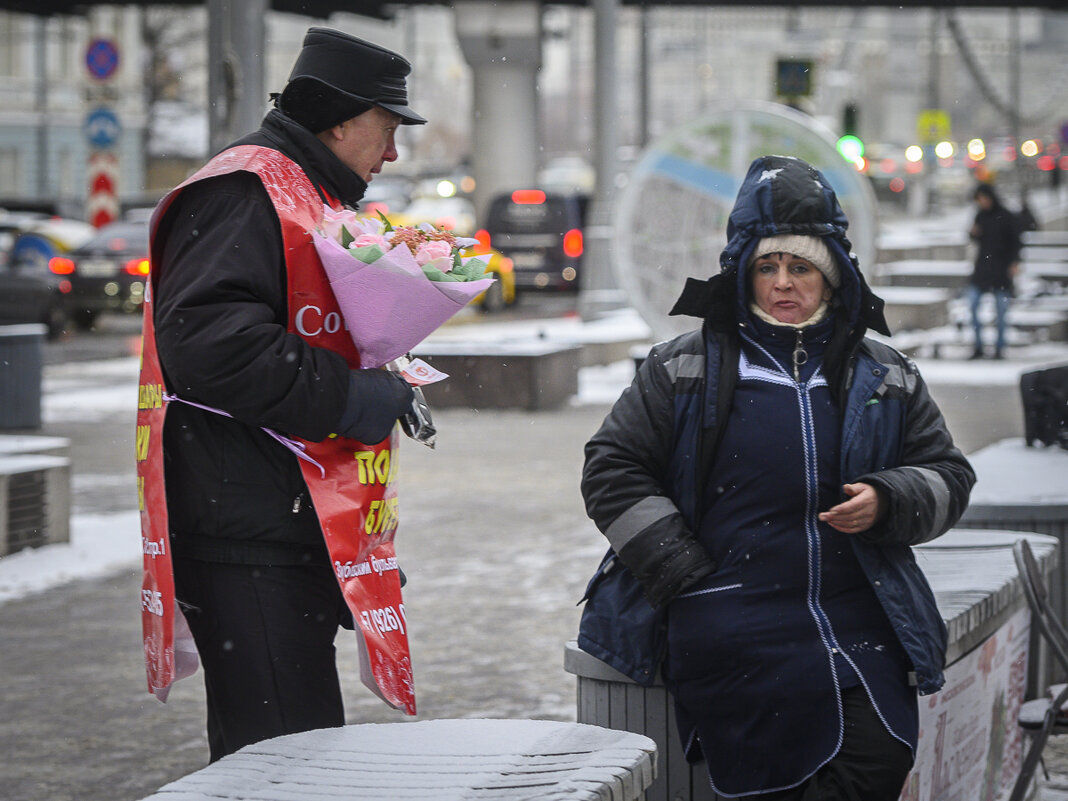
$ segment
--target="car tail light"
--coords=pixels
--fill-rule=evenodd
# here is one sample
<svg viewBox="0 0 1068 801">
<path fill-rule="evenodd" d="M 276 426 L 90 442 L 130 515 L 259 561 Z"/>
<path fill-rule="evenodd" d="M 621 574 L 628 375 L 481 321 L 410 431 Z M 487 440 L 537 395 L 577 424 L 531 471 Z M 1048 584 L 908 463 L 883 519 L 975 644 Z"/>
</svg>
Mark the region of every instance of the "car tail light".
<svg viewBox="0 0 1068 801">
<path fill-rule="evenodd" d="M 136 258 L 127 262 L 124 266 L 124 270 L 127 274 L 135 276 L 145 276 L 149 275 L 150 269 L 150 263 L 148 258 Z"/>
<path fill-rule="evenodd" d="M 570 258 L 579 258 L 583 252 L 583 238 L 582 231 L 578 229 L 571 229 L 564 234 L 562 246 L 564 254 Z"/>
<path fill-rule="evenodd" d="M 68 294 L 72 292 L 73 286 L 69 280 L 63 279 L 58 283 L 58 287 L 59 291 L 63 294 Z"/>
<path fill-rule="evenodd" d="M 514 263 L 512 259 L 507 257 L 502 256 L 499 261 L 499 272 L 504 273 L 511 273 L 514 269 Z"/>
<path fill-rule="evenodd" d="M 481 254 L 489 251 L 491 247 L 491 238 L 489 232 L 484 229 L 480 229 L 474 234 L 474 238 L 478 241 L 478 250 Z"/>
<path fill-rule="evenodd" d="M 515 190 L 512 195 L 512 202 L 519 205 L 539 205 L 545 203 L 546 199 L 546 195 L 543 190 Z"/>
<path fill-rule="evenodd" d="M 48 264 L 48 268 L 53 274 L 60 275 L 68 275 L 74 273 L 75 269 L 75 265 L 72 260 L 64 257 L 57 256 L 49 259 Z"/>
</svg>

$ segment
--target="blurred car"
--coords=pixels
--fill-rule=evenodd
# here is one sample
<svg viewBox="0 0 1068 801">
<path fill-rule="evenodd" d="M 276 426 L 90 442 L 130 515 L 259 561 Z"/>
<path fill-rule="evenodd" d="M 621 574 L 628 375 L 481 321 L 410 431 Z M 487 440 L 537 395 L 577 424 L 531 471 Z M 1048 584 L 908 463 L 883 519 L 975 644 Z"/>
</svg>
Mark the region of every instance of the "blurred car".
<svg viewBox="0 0 1068 801">
<path fill-rule="evenodd" d="M 95 229 L 83 221 L 32 212 L 8 212 L 0 216 L 0 247 L 4 248 L 0 261 L 0 323 L 41 323 L 47 326 L 49 339 L 55 339 L 67 328 L 71 318 L 71 282 L 63 277 L 55 275 L 49 268 L 49 260 L 90 239 Z"/>
<path fill-rule="evenodd" d="M 52 257 L 48 263 L 49 270 L 70 282 L 71 316 L 77 327 L 89 329 L 99 314 L 106 311 L 132 313 L 139 310 L 143 301 L 146 279 L 149 273 L 149 247 L 148 224 L 143 221 L 121 221 L 102 226 L 92 238 L 68 253 Z"/>
<path fill-rule="evenodd" d="M 373 214 L 377 211 L 387 214 L 403 211 L 408 205 L 415 187 L 415 181 L 402 175 L 377 175 L 369 185 L 361 202 L 363 212 Z"/>
<path fill-rule="evenodd" d="M 489 205 L 485 227 L 488 237 L 488 244 L 512 260 L 516 285 L 521 289 L 564 289 L 577 290 L 579 286 L 579 272 L 584 248 L 583 232 L 588 196 L 572 194 L 551 194 L 539 189 L 520 189 L 513 192 L 496 196 Z"/>
<path fill-rule="evenodd" d="M 40 264 L 29 261 L 19 262 L 4 259 L 0 264 L 0 324 L 40 323 L 46 325 L 48 339 L 57 339 L 67 327 L 69 320 L 69 282 L 53 274 Z"/>
<path fill-rule="evenodd" d="M 11 259 L 13 244 L 20 233 L 30 225 L 48 219 L 47 215 L 39 212 L 31 212 L 11 211 L 4 209 L 0 209 L 0 265 L 8 263 Z"/>
<path fill-rule="evenodd" d="M 413 199 L 409 205 L 400 213 L 386 215 L 394 225 L 410 225 L 422 222 L 427 222 L 452 232 L 458 236 L 472 237 L 475 230 L 475 213 L 473 203 L 466 198 L 454 196 L 445 198 L 436 196 L 420 196 Z"/>
<path fill-rule="evenodd" d="M 96 229 L 88 223 L 80 220 L 58 217 L 30 218 L 15 230 L 9 260 L 22 266 L 31 265 L 47 269 L 48 261 L 54 256 L 68 252 L 86 242 L 94 236 Z"/>
<path fill-rule="evenodd" d="M 594 168 L 583 158 L 579 156 L 562 156 L 550 160 L 538 173 L 537 179 L 539 186 L 549 192 L 563 194 L 581 194 L 592 195 L 595 189 L 596 174 Z"/>
<path fill-rule="evenodd" d="M 904 154 L 905 148 L 899 145 L 884 143 L 871 143 L 866 146 L 865 158 L 867 175 L 877 200 L 884 203 L 894 204 L 903 208 L 907 206 L 909 191 L 913 184 L 920 180 L 913 170 L 920 169 L 911 167 Z"/>
</svg>

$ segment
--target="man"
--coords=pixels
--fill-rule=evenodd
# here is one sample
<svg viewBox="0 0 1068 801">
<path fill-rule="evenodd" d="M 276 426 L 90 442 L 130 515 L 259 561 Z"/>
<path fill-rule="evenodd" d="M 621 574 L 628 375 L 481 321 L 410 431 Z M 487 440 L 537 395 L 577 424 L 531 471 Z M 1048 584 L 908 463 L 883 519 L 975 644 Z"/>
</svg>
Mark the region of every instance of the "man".
<svg viewBox="0 0 1068 801">
<path fill-rule="evenodd" d="M 994 359 L 1003 359 L 1007 341 L 1007 312 L 1014 289 L 1014 278 L 1019 270 L 1020 243 L 1018 222 L 1012 212 L 1002 204 L 996 191 L 990 185 L 980 184 L 973 194 L 978 208 L 969 236 L 978 245 L 973 272 L 965 291 L 970 310 L 974 335 L 974 348 L 970 360 L 982 359 L 985 355 L 982 333 L 983 325 L 979 315 L 982 294 L 990 293 L 994 298 L 996 335 Z"/>
<path fill-rule="evenodd" d="M 322 513 L 312 499 L 321 490 L 303 470 L 291 440 L 326 449 L 345 438 L 388 450 L 396 420 L 411 406 L 412 390 L 398 375 L 381 370 L 359 370 L 359 357 L 343 328 L 322 324 L 323 313 L 334 301 L 308 233 L 326 205 L 354 207 L 383 165 L 398 158 L 394 138 L 398 125 L 426 123 L 407 106 L 405 80 L 411 65 L 398 54 L 332 29 L 310 28 L 286 86 L 259 130 L 231 145 L 161 203 L 153 220 L 151 294 L 145 328 L 146 354 L 157 353 L 164 389 L 172 396 L 161 424 L 167 524 L 176 598 L 191 631 L 204 668 L 211 761 L 265 738 L 345 723 L 333 643 L 339 625 L 354 626 L 324 543 Z M 291 438 L 290 450 L 262 429 Z"/>
</svg>

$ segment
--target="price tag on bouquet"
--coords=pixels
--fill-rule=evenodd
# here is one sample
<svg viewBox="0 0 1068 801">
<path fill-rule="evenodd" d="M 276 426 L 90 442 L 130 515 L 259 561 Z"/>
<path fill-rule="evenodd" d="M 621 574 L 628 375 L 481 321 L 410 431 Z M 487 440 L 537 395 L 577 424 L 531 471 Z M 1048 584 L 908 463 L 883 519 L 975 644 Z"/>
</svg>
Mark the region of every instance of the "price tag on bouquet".
<svg viewBox="0 0 1068 801">
<path fill-rule="evenodd" d="M 439 382 L 448 378 L 448 375 L 436 369 L 422 359 L 417 358 L 412 360 L 402 367 L 400 373 L 411 386 L 422 386 Z"/>
</svg>

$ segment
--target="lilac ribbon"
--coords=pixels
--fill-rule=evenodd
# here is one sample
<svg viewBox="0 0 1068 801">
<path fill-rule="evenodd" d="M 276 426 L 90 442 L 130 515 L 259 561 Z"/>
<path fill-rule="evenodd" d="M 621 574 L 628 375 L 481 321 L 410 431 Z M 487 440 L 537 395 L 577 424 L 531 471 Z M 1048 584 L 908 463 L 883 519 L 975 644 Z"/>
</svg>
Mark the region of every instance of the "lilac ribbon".
<svg viewBox="0 0 1068 801">
<path fill-rule="evenodd" d="M 322 465 L 306 453 L 306 444 L 287 437 L 267 427 L 259 427 L 263 431 L 293 453 L 299 458 L 310 463 L 318 468 L 322 478 L 326 478 L 326 472 Z M 232 415 L 223 410 L 187 400 L 170 393 L 163 393 L 164 402 L 180 402 L 197 408 L 233 419 Z"/>
</svg>

